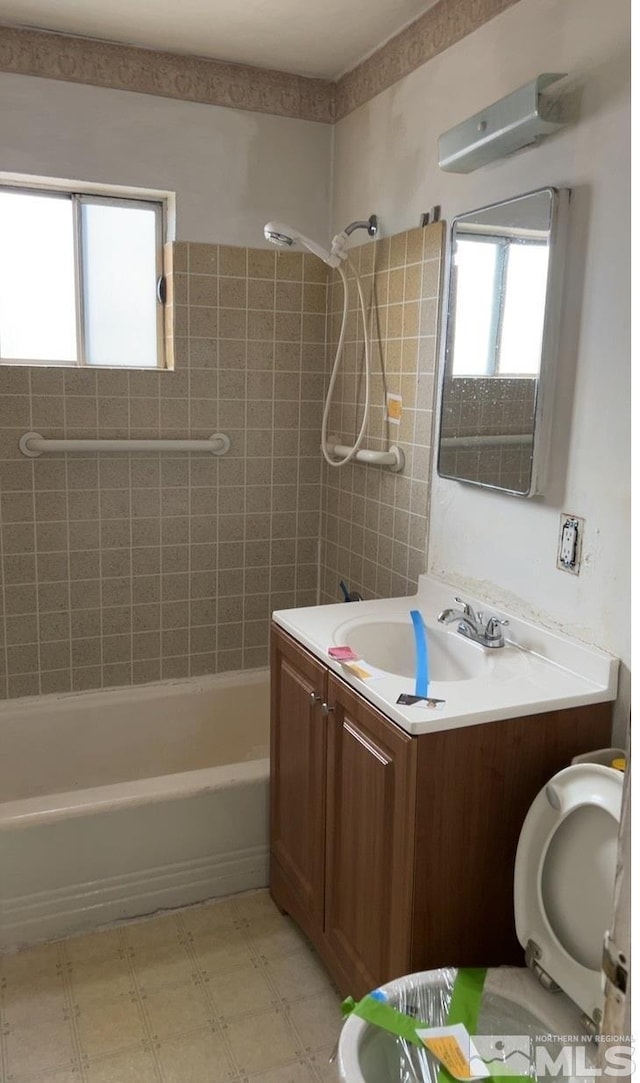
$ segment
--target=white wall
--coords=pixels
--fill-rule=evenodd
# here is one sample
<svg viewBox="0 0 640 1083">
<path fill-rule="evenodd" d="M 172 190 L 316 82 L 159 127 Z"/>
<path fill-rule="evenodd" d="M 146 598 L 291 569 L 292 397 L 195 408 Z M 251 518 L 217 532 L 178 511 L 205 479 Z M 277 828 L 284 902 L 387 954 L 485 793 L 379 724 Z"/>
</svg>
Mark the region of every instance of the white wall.
<svg viewBox="0 0 640 1083">
<path fill-rule="evenodd" d="M 0 73 L 0 169 L 4 171 L 170 190 L 177 192 L 177 239 L 254 246 L 264 246 L 263 225 L 269 218 L 280 218 L 321 239 L 328 236 L 332 131 L 329 125 L 14 74 Z"/>
<path fill-rule="evenodd" d="M 555 410 L 552 477 L 546 497 L 532 500 L 513 498 L 434 477 L 428 563 L 431 572 L 467 590 L 611 651 L 629 664 L 629 188 L 628 0 L 522 0 L 517 4 L 340 122 L 335 129 L 334 227 L 376 211 L 386 234 L 418 224 L 420 214 L 439 202 L 446 220 L 461 212 L 544 185 L 567 186 L 573 190 L 569 251 Z M 579 101 L 579 122 L 539 146 L 466 176 L 441 173 L 437 165 L 437 135 L 543 72 L 569 72 Z M 578 578 L 555 569 L 560 510 L 586 518 L 584 565 Z M 615 731 L 623 738 L 628 692 L 625 672 Z"/>
</svg>

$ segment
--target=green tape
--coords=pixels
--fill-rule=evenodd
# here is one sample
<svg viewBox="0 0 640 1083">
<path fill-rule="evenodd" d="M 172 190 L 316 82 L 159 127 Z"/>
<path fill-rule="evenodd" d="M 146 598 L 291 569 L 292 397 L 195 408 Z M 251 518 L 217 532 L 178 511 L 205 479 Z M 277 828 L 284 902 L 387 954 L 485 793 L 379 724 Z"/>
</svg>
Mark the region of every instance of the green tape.
<svg viewBox="0 0 640 1083">
<path fill-rule="evenodd" d="M 476 1033 L 479 1013 L 486 974 L 486 969 L 476 968 L 458 969 L 453 989 L 452 998 L 448 1012 L 446 1024 L 451 1025 L 462 1023 L 470 1035 Z M 438 1072 L 438 1083 L 459 1083 L 441 1063 Z"/>
<path fill-rule="evenodd" d="M 342 1005 L 343 1015 L 355 1014 L 367 1022 L 383 1029 L 418 1046 L 423 1044 L 416 1033 L 416 1028 L 428 1025 L 395 1009 L 389 1004 L 371 995 L 367 995 L 357 1003 L 351 998 L 347 998 Z"/>
<path fill-rule="evenodd" d="M 483 991 L 487 970 L 479 968 L 458 969 L 453 989 L 452 998 L 447 1017 L 447 1025 L 452 1025 L 462 1022 L 470 1033 L 476 1032 Z"/>
<path fill-rule="evenodd" d="M 447 1025 L 463 1023 L 469 1034 L 473 1035 L 477 1033 L 477 1026 L 487 969 L 473 969 L 469 968 L 459 970 L 454 983 L 452 998 L 447 1018 Z M 496 1081 L 495 1077 L 489 1076 L 483 1083 L 532 1083 L 529 1076 L 513 1076 L 500 1074 Z M 458 1083 L 443 1065 L 439 1066 L 438 1083 Z"/>
</svg>

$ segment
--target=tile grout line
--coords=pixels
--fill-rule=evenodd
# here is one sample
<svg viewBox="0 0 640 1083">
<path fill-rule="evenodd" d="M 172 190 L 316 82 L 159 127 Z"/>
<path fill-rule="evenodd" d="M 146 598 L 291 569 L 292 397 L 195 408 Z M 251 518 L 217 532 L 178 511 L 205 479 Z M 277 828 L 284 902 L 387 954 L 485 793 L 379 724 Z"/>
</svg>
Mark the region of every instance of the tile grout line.
<svg viewBox="0 0 640 1083">
<path fill-rule="evenodd" d="M 68 453 L 64 453 L 63 458 L 64 466 L 65 488 L 66 528 L 68 566 L 67 597 L 68 610 L 67 629 L 67 636 L 69 644 L 69 691 L 73 691 L 74 679 L 73 650 L 73 640 L 71 632 L 72 609 L 71 542 L 71 531 L 69 509 L 69 458 Z M 65 436 L 67 433 L 67 407 L 66 396 L 63 396 L 63 420 Z M 38 611 L 38 639 L 41 639 Z"/>
<path fill-rule="evenodd" d="M 227 427 L 220 413 L 220 345 L 221 339 L 220 330 L 221 268 L 220 264 L 221 258 L 220 245 L 215 245 L 216 268 L 215 289 L 215 300 L 216 322 L 214 339 L 215 343 L 215 356 L 214 360 L 215 368 L 216 394 L 215 399 L 216 418 L 219 432 L 227 433 Z M 215 522 L 213 542 L 216 554 L 215 571 L 214 604 L 213 608 L 216 637 L 214 664 L 215 673 L 219 672 L 220 660 L 219 633 L 219 592 L 218 588 L 219 564 L 219 556 L 221 540 L 221 526 L 219 510 L 219 464 L 216 468 L 215 505 Z M 189 262 L 189 300 L 191 299 L 190 286 L 191 274 Z M 191 648 L 191 635 L 192 623 L 190 619 L 189 644 Z M 189 671 L 191 671 L 191 661 L 189 661 Z M 189 247 L 189 261 L 190 257 L 191 247 Z"/>
<path fill-rule="evenodd" d="M 0 1081 L 8 1077 L 9 1071 L 8 1052 L 5 1038 L 5 1034 L 8 1029 L 8 1025 L 6 1021 L 5 988 L 4 978 L 0 972 Z"/>
<path fill-rule="evenodd" d="M 298 417 L 298 431 L 296 465 L 295 522 L 296 520 L 295 535 L 294 573 L 293 591 L 294 595 L 294 605 L 296 605 L 300 587 L 299 580 L 300 572 L 299 568 L 298 551 L 300 536 L 300 464 L 302 449 L 303 431 L 300 422 L 302 406 L 302 359 L 305 337 L 305 296 L 307 280 L 306 269 L 307 255 L 303 254 L 301 269 L 302 273 L 300 303 L 299 320 L 300 340 L 298 350 L 298 370 L 300 374 L 298 384 L 298 392 L 296 401 Z"/>
<path fill-rule="evenodd" d="M 135 952 L 127 942 L 126 931 L 126 925 L 121 931 L 123 956 L 126 961 L 128 974 L 133 987 L 136 1007 L 146 1036 L 147 1051 L 151 1054 L 158 1083 L 162 1083 L 164 1078 L 157 1054 L 157 1043 L 154 1037 L 151 1019 L 146 1008 L 144 991 L 139 982 L 135 967 Z"/>
<path fill-rule="evenodd" d="M 128 635 L 129 643 L 130 685 L 134 686 L 134 665 L 133 648 L 134 644 L 133 627 L 133 504 L 132 481 L 132 453 L 126 453 L 125 460 L 127 467 L 128 497 L 128 515 L 129 527 L 128 538 L 129 560 L 129 580 L 128 605 L 130 614 Z M 127 374 L 127 437 L 131 440 L 131 370 Z"/>
<path fill-rule="evenodd" d="M 248 376 L 247 361 L 248 357 L 249 311 L 247 302 L 245 306 L 244 319 L 244 363 L 242 369 L 242 375 L 244 390 L 244 430 L 241 438 L 245 441 L 242 457 L 243 470 L 242 503 L 243 528 L 242 534 L 242 666 L 246 669 L 247 652 L 249 648 L 247 642 L 246 596 L 247 564 L 247 521 L 248 517 L 247 504 L 246 473 L 247 448 L 246 444 L 249 415 L 248 388 Z M 244 281 L 248 300 L 249 278 L 249 249 L 244 247 Z M 218 485 L 218 493 L 221 491 Z"/>
<path fill-rule="evenodd" d="M 100 688 L 105 688 L 104 655 L 103 616 L 103 588 L 104 584 L 103 565 L 104 542 L 103 534 L 102 513 L 100 497 L 102 489 L 102 454 L 97 452 L 95 457 L 96 463 L 97 487 L 98 498 L 97 505 L 97 520 L 99 553 L 100 605 L 99 642 L 100 652 Z M 99 417 L 99 408 L 100 402 L 97 373 L 94 385 L 94 391 L 96 414 L 96 430 L 99 435 L 101 431 Z"/>
<path fill-rule="evenodd" d="M 67 955 L 65 941 L 59 941 L 57 945 L 58 967 L 61 975 L 67 1014 L 67 1021 L 70 1030 L 72 1043 L 77 1061 L 77 1066 L 82 1082 L 86 1078 L 84 1069 L 86 1060 L 77 1023 L 77 1007 L 75 1000 L 73 985 L 71 978 L 72 970 L 72 964 Z"/>
<path fill-rule="evenodd" d="M 269 487 L 270 512 L 269 517 L 269 558 L 268 581 L 270 600 L 274 594 L 273 570 L 274 532 L 273 483 L 276 454 L 276 430 L 275 426 L 276 416 L 275 391 L 276 387 L 276 377 L 278 370 L 277 360 L 278 354 L 277 319 L 279 284 L 283 280 L 278 277 L 278 266 L 280 259 L 280 253 L 277 249 L 275 254 L 273 278 L 273 298 L 271 312 L 273 319 L 273 324 L 271 338 L 272 356 L 271 375 L 271 422 L 270 426 L 271 434 L 271 441 Z"/>
<path fill-rule="evenodd" d="M 37 538 L 37 507 L 36 500 L 35 479 L 32 478 L 33 533 L 35 566 L 36 585 L 39 583 L 38 569 L 39 565 L 39 558 Z M 41 646 L 39 630 L 39 592 L 36 587 L 35 612 L 37 643 L 36 641 L 38 665 L 37 681 L 38 685 L 38 694 L 41 694 L 42 684 L 41 653 Z M 29 399 L 30 421 L 30 431 L 34 430 L 33 413 L 33 374 L 29 370 Z M 9 690 L 10 680 L 8 662 L 8 647 L 7 650 L 7 685 Z"/>
<path fill-rule="evenodd" d="M 297 1064 L 304 1055 L 304 1044 L 300 1039 L 299 1035 L 289 1016 L 288 1009 L 288 1002 L 278 990 L 269 972 L 268 960 L 258 951 L 246 929 L 250 927 L 250 921 L 240 913 L 234 925 L 239 932 L 257 968 L 264 978 L 272 994 L 272 1009 L 277 1014 L 283 1015 L 299 1042 L 299 1047 L 295 1051 Z"/>
<path fill-rule="evenodd" d="M 158 528 L 160 533 L 159 540 L 160 547 L 159 554 L 159 593 L 160 653 L 161 659 L 163 654 L 162 647 L 163 634 L 164 588 L 164 558 L 163 529 L 165 518 L 163 504 L 163 484 L 164 456 L 163 452 L 157 452 L 154 457 L 158 464 L 157 479 L 157 486 L 159 494 L 158 503 Z M 156 415 L 154 423 L 154 431 L 159 439 L 162 429 L 162 406 L 160 377 L 157 378 L 156 385 L 155 405 Z M 133 552 L 131 558 L 131 580 L 133 589 Z M 132 662 L 131 673 L 131 684 L 135 683 L 133 679 L 134 675 Z M 160 663 L 160 674 L 162 669 L 162 663 Z"/>
<path fill-rule="evenodd" d="M 192 509 L 193 505 L 192 490 L 195 456 L 189 453 L 187 457 L 187 507 L 188 521 L 187 542 L 188 546 L 187 563 L 188 585 L 188 605 L 187 663 L 189 674 L 191 671 L 192 641 L 192 630 L 193 626 L 192 615 L 193 592 L 192 577 L 192 557 L 193 535 Z M 189 438 L 191 438 L 193 425 L 192 416 L 191 377 L 192 369 L 189 356 L 186 368 L 187 376 L 187 422 Z M 186 289 L 185 302 L 187 309 L 187 328 L 189 329 L 191 317 L 191 303 L 190 274 L 187 272 L 185 285 Z M 160 679 L 166 679 L 164 653 L 161 635 L 160 657 Z M 175 284 L 173 292 L 175 304 Z"/>
<path fill-rule="evenodd" d="M 184 923 L 184 917 L 183 913 L 177 913 L 178 926 L 181 931 L 181 942 L 189 954 L 194 970 L 198 977 L 200 987 L 209 1010 L 214 1033 L 218 1033 L 222 1040 L 229 1063 L 234 1069 L 233 1076 L 241 1075 L 241 1070 L 237 1064 L 231 1046 L 225 1033 L 225 1028 L 208 988 L 208 979 L 199 962 L 196 951 L 193 945 L 193 939 L 192 935 Z"/>
<path fill-rule="evenodd" d="M 5 697 L 9 698 L 8 648 L 7 620 L 5 582 L 5 564 L 4 541 L 4 524 L 0 522 L 0 584 L 2 591 L 2 618 L 3 641 L 2 654 L 4 669 L 5 693 Z M 35 523 L 33 529 L 34 563 L 35 569 Z M 0 479 L 0 502 L 2 494 L 1 479 Z"/>
</svg>

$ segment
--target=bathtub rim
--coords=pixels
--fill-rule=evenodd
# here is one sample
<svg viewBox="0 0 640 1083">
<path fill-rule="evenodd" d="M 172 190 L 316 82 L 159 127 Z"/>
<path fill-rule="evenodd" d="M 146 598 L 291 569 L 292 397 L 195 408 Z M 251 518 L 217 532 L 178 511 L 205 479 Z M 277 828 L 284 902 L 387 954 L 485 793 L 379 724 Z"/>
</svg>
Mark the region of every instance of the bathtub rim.
<svg viewBox="0 0 640 1083">
<path fill-rule="evenodd" d="M 17 711 L 26 711 L 37 706 L 51 707 L 69 702 L 76 702 L 91 706 L 92 699 L 97 707 L 115 699 L 125 698 L 132 703 L 152 699 L 161 692 L 170 696 L 190 691 L 195 693 L 208 691 L 216 687 L 223 688 L 234 687 L 240 678 L 246 684 L 260 684 L 271 675 L 268 666 L 250 669 L 227 671 L 221 673 L 190 677 L 175 678 L 133 685 L 119 685 L 111 687 L 64 692 L 57 692 L 31 696 L 0 699 L 0 725 L 2 721 L 2 716 Z"/>
<path fill-rule="evenodd" d="M 24 828 L 40 823 L 53 823 L 76 817 L 91 815 L 162 801 L 194 797 L 216 790 L 220 790 L 266 778 L 269 774 L 269 756 L 258 759 L 100 786 L 82 790 L 69 791 L 13 801 L 0 804 L 0 831 Z"/>
</svg>

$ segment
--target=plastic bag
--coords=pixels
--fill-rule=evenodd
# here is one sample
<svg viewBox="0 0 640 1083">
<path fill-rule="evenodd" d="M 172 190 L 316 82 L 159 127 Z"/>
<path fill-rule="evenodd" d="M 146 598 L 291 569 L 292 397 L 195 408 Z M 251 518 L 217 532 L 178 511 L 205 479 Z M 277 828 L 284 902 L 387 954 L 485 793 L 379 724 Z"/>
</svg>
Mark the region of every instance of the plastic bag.
<svg viewBox="0 0 640 1083">
<path fill-rule="evenodd" d="M 417 1027 L 442 1027 L 455 1022 L 463 1021 L 491 1077 L 487 1083 L 505 1076 L 536 1079 L 536 1050 L 545 1045 L 554 1059 L 560 1051 L 556 1035 L 546 1033 L 548 1028 L 524 1006 L 529 975 L 523 968 L 504 968 L 490 970 L 486 977 L 484 971 L 459 971 L 455 968 L 445 968 L 408 976 L 375 993 L 376 997 L 415 1021 Z M 428 1049 L 379 1026 L 368 1024 L 359 1046 L 360 1071 L 367 1083 L 441 1083 L 450 1077 L 441 1071 L 440 1063 Z M 595 1064 L 595 1046 L 590 1044 L 589 1035 L 584 1035 L 586 1063 Z M 459 974 L 463 980 L 469 975 L 476 975 L 475 985 L 457 981 Z M 553 1073 L 555 1083 L 576 1074 Z"/>
</svg>

